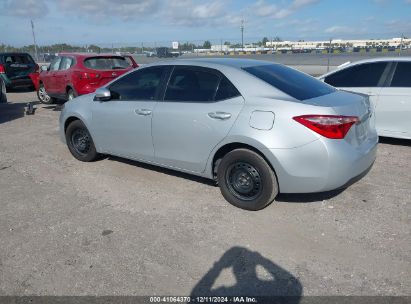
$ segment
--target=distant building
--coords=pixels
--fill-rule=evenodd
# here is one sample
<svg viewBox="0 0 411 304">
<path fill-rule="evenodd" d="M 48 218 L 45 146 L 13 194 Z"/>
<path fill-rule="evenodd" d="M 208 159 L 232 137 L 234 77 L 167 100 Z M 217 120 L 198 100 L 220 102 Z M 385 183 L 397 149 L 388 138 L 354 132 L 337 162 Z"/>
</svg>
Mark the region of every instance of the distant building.
<svg viewBox="0 0 411 304">
<path fill-rule="evenodd" d="M 374 47 L 372 48 L 381 47 L 394 47 L 399 48 L 402 42 L 403 46 L 410 47 L 411 45 L 411 39 L 391 38 L 393 39 L 379 39 L 357 40 L 349 40 L 337 39 L 331 40 L 331 47 L 336 48 L 361 48 Z M 266 42 L 266 47 L 273 48 L 279 50 L 283 49 L 286 50 L 304 50 L 325 49 L 330 47 L 330 40 L 326 41 L 297 41 L 270 41 Z"/>
</svg>

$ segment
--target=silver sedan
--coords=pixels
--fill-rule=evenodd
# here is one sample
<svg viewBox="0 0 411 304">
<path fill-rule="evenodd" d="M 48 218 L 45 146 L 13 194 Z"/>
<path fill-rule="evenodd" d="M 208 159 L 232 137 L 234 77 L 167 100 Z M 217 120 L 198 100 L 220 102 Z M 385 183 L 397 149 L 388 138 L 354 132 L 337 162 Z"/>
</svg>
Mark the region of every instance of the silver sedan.
<svg viewBox="0 0 411 304">
<path fill-rule="evenodd" d="M 133 71 L 115 80 L 91 94 L 84 95 L 66 103 L 60 117 L 61 137 L 75 158 L 82 161 L 94 161 L 101 154 L 109 154 L 173 169 L 216 180 L 226 200 L 236 206 L 250 210 L 262 209 L 273 201 L 278 193 L 303 193 L 327 191 L 346 186 L 366 173 L 375 160 L 378 137 L 374 125 L 374 116 L 367 96 L 338 91 L 326 84 L 305 74 L 284 66 L 263 61 L 232 59 L 195 59 L 161 62 Z"/>
</svg>

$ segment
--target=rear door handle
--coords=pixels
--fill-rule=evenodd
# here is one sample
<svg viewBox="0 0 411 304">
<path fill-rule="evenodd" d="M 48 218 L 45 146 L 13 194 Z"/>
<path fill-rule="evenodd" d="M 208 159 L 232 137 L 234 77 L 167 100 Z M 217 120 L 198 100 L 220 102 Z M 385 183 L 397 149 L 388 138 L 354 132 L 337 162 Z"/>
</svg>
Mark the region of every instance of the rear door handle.
<svg viewBox="0 0 411 304">
<path fill-rule="evenodd" d="M 231 118 L 231 114 L 230 113 L 222 112 L 212 112 L 208 113 L 208 115 L 210 118 L 221 120 L 226 120 L 230 118 Z"/>
<path fill-rule="evenodd" d="M 135 112 L 138 115 L 146 116 L 151 115 L 152 111 L 148 109 L 136 109 Z"/>
</svg>

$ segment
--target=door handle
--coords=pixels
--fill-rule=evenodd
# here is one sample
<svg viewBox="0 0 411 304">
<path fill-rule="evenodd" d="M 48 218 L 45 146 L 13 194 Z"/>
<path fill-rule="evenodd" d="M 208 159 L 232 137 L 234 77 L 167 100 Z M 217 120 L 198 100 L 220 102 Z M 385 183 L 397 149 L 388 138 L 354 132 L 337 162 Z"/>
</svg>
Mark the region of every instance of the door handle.
<svg viewBox="0 0 411 304">
<path fill-rule="evenodd" d="M 148 109 L 136 109 L 135 112 L 138 115 L 146 116 L 151 115 L 152 111 Z"/>
<path fill-rule="evenodd" d="M 221 120 L 226 120 L 230 118 L 231 118 L 231 114 L 230 113 L 222 112 L 212 112 L 208 113 L 208 115 L 210 118 Z"/>
</svg>

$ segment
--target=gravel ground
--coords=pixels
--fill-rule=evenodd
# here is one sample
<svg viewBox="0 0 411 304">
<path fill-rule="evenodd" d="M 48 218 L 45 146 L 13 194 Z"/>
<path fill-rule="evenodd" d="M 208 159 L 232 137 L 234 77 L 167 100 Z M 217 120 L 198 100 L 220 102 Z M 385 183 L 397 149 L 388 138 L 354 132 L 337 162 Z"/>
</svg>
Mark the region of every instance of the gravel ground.
<svg viewBox="0 0 411 304">
<path fill-rule="evenodd" d="M 411 211 L 411 141 L 383 139 L 379 146 L 377 162 L 367 176 L 344 191 L 324 194 L 300 195 L 280 195 L 275 203 L 260 212 L 247 212 L 231 206 L 222 198 L 219 189 L 206 180 L 113 157 L 90 163 L 82 163 L 74 159 L 58 137 L 58 107 L 37 105 L 36 115 L 23 116 L 24 103 L 36 100 L 34 93 L 10 93 L 9 104 L 0 104 L 0 295 L 155 295 L 228 294 L 266 295 L 277 294 L 310 295 L 411 295 Z"/>
</svg>

